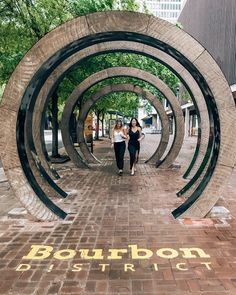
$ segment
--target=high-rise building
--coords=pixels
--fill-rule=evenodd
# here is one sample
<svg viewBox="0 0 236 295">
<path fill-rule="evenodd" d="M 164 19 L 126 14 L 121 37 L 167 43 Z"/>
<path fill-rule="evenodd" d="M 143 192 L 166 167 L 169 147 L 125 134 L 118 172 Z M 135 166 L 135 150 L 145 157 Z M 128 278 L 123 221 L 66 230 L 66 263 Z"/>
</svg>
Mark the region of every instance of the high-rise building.
<svg viewBox="0 0 236 295">
<path fill-rule="evenodd" d="M 141 6 L 146 5 L 147 9 L 154 15 L 161 18 L 171 22 L 175 24 L 177 20 L 184 5 L 186 1 L 187 0 L 140 0 L 140 2 Z"/>
</svg>

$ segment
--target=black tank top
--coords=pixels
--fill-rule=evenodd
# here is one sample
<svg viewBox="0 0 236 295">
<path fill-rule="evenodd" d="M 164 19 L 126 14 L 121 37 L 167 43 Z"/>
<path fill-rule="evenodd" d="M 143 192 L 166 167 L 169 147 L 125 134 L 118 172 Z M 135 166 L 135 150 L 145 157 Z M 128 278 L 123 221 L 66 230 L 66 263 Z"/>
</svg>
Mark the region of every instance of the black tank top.
<svg viewBox="0 0 236 295">
<path fill-rule="evenodd" d="M 130 137 L 129 142 L 130 140 L 133 144 L 133 142 L 137 142 L 139 138 L 139 130 L 138 130 L 135 132 L 132 131 L 130 127 L 129 132 L 129 139 Z"/>
</svg>

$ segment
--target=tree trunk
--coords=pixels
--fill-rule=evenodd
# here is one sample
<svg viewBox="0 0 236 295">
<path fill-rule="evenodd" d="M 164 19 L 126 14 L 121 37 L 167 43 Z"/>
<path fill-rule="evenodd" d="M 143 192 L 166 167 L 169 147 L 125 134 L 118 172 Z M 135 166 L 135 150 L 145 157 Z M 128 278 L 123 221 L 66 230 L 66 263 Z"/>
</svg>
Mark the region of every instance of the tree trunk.
<svg viewBox="0 0 236 295">
<path fill-rule="evenodd" d="M 58 96 L 56 90 L 55 91 L 52 96 L 51 110 L 52 116 L 52 157 L 57 158 L 55 157 L 60 157 L 60 156 L 58 152 L 58 131 L 59 127 L 58 120 Z"/>
<path fill-rule="evenodd" d="M 97 111 L 96 114 L 97 118 L 97 122 L 95 134 L 95 140 L 98 140 L 99 138 L 99 121 L 100 111 Z"/>
<path fill-rule="evenodd" d="M 105 137 L 104 130 L 104 119 L 105 115 L 103 112 L 101 121 L 102 125 L 102 137 Z"/>
</svg>

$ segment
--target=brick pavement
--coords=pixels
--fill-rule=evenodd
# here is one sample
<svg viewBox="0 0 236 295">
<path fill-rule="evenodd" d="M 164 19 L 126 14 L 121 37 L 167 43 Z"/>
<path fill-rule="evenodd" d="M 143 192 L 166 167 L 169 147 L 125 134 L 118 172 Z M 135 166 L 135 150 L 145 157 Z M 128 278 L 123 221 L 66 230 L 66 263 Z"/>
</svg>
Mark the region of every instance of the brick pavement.
<svg viewBox="0 0 236 295">
<path fill-rule="evenodd" d="M 106 141 L 95 142 L 95 153 L 103 162 L 103 166 L 95 166 L 92 170 L 75 169 L 70 162 L 56 166 L 63 177 L 58 183 L 71 194 L 66 201 L 60 201 L 60 205 L 69 213 L 66 220 L 58 222 L 36 222 L 24 219 L 11 219 L 2 211 L 0 227 L 1 256 L 0 269 L 0 294 L 81 294 L 92 295 L 107 294 L 188 295 L 236 295 L 236 194 L 235 171 L 227 188 L 217 206 L 230 210 L 230 212 L 221 210 L 201 220 L 174 220 L 170 212 L 183 202 L 175 196 L 175 192 L 187 182 L 180 177 L 191 157 L 195 139 L 188 138 L 177 161 L 182 165 L 181 169 L 159 170 L 142 162 L 147 157 L 153 147 L 154 135 L 147 135 L 143 144 L 137 171 L 133 178 L 129 175 L 127 154 L 124 176 L 116 175 L 113 152 Z M 11 205 L 19 205 L 13 201 Z M 191 248 L 198 248 L 196 252 Z"/>
</svg>

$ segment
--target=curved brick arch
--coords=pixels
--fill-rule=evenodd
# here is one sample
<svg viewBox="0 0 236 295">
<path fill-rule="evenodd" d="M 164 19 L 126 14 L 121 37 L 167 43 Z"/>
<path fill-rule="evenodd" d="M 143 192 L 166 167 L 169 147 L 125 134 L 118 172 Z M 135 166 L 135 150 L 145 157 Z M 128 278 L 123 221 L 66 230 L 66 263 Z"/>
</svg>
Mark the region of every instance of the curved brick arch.
<svg viewBox="0 0 236 295">
<path fill-rule="evenodd" d="M 195 163 L 195 169 L 192 170 L 195 172 L 199 166 L 204 157 L 206 150 L 208 150 L 208 138 L 209 130 L 208 115 L 204 101 L 201 93 L 188 72 L 184 67 L 177 63 L 173 58 L 169 56 L 165 53 L 157 49 L 151 48 L 146 45 L 140 48 L 139 44 L 132 42 L 129 43 L 125 42 L 118 42 L 114 41 L 107 44 L 102 44 L 98 47 L 93 46 L 87 49 L 81 50 L 80 54 L 76 54 L 65 62 L 66 65 L 61 65 L 64 70 L 65 70 L 78 60 L 89 54 L 93 54 L 100 51 L 104 52 L 105 50 L 109 51 L 115 48 L 120 49 L 120 48 L 130 50 L 135 48 L 135 52 L 141 51 L 142 52 L 149 56 L 153 55 L 154 57 L 158 56 L 164 63 L 169 64 L 173 67 L 175 71 L 181 74 L 183 78 L 187 80 L 189 88 L 196 98 L 195 99 L 199 108 L 201 112 L 202 121 L 201 123 L 202 127 L 201 132 L 202 133 L 201 140 L 197 139 L 200 146 L 199 151 L 199 155 Z M 179 192 L 178 195 L 181 196 L 191 195 L 191 193 L 198 185 L 201 181 L 201 177 L 197 174 L 197 181 L 196 177 L 191 179 L 190 185 L 188 185 Z M 46 95 L 49 87 L 46 87 L 46 91 L 43 86 L 43 91 L 41 96 L 37 99 L 38 105 L 36 109 L 38 116 L 38 122 L 40 119 L 42 106 L 44 106 L 45 102 Z M 38 137 L 38 145 L 36 145 L 36 149 L 39 156 L 40 160 L 46 162 L 43 156 L 43 149 L 41 146 L 41 141 Z M 59 74 L 62 69 L 59 68 L 49 79 L 51 83 Z M 32 129 L 35 130 L 36 135 L 41 128 L 36 125 L 36 126 Z M 81 165 L 85 166 L 84 161 Z M 50 173 L 50 169 L 48 169 L 48 173 Z M 45 124 L 41 124 L 42 127 Z"/>
<path fill-rule="evenodd" d="M 235 109 L 231 91 L 221 71 L 213 59 L 199 43 L 183 31 L 168 23 L 154 17 L 137 13 L 123 12 L 109 12 L 105 13 L 98 13 L 79 18 L 67 23 L 51 32 L 36 44 L 26 55 L 14 72 L 6 88 L 1 106 L 1 156 L 4 169 L 13 189 L 27 210 L 34 216 L 40 219 L 54 219 L 56 214 L 62 216 L 55 211 L 52 203 L 45 203 L 45 195 L 41 191 L 36 178 L 31 178 L 31 169 L 28 164 L 29 160 L 25 154 L 24 137 L 24 131 L 25 115 L 28 104 L 34 105 L 39 90 L 55 67 L 66 58 L 83 47 L 102 42 L 101 38 L 108 41 L 117 40 L 131 40 L 157 47 L 170 55 L 180 62 L 185 68 L 189 69 L 202 92 L 206 103 L 211 123 L 210 131 L 212 152 L 209 166 L 202 180 L 199 185 L 187 201 L 173 212 L 174 216 L 202 217 L 214 206 L 220 195 L 223 186 L 227 181 L 235 164 L 235 129 Z M 12 126 L 17 126 L 16 131 L 12 132 Z"/>
<path fill-rule="evenodd" d="M 113 67 L 101 71 L 94 74 L 90 76 L 78 85 L 71 94 L 67 100 L 63 111 L 61 125 L 62 139 L 66 150 L 68 155 L 76 166 L 80 167 L 81 163 L 81 158 L 77 152 L 75 148 L 71 139 L 70 132 L 69 123 L 71 115 L 78 101 L 88 89 L 99 82 L 109 78 L 120 77 L 122 76 L 127 77 L 133 77 L 144 81 L 149 83 L 160 91 L 168 101 L 172 108 L 173 113 L 175 120 L 175 134 L 173 142 L 169 151 L 165 157 L 160 163 L 163 168 L 167 168 L 171 165 L 178 155 L 180 150 L 182 146 L 184 135 L 184 122 L 182 110 L 180 106 L 178 101 L 174 95 L 171 89 L 162 81 L 157 77 L 149 73 L 142 70 L 136 68 L 126 67 Z"/>
<path fill-rule="evenodd" d="M 201 114 L 201 123 L 200 121 L 201 128 L 199 128 L 197 146 L 192 160 L 189 167 L 185 173 L 185 177 L 191 172 L 192 179 L 188 189 L 192 186 L 193 181 L 196 187 L 201 180 L 198 175 L 202 173 L 201 165 L 206 162 L 205 157 L 206 151 L 212 150 L 208 147 L 209 133 L 209 117 L 205 101 L 202 93 L 196 82 L 188 71 L 177 61 L 172 57 L 159 49 L 155 48 L 135 42 L 127 41 L 114 41 L 93 45 L 74 54 L 59 65 L 53 72 L 51 76 L 47 79 L 40 92 L 35 106 L 35 110 L 33 114 L 33 136 L 37 153 L 40 160 L 45 170 L 54 177 L 48 163 L 49 158 L 48 158 L 44 142 L 43 132 L 44 128 L 44 123 L 41 119 L 42 113 L 45 113 L 45 106 L 49 97 L 49 93 L 52 93 L 52 89 L 56 87 L 64 76 L 68 70 L 86 57 L 96 54 L 110 52 L 118 50 L 123 51 L 133 52 L 145 55 L 164 64 L 174 71 L 185 85 L 194 99 L 195 103 L 195 107 Z M 83 166 L 87 167 L 86 163 L 82 162 Z"/>
<path fill-rule="evenodd" d="M 141 96 L 151 102 L 153 106 L 157 112 L 160 118 L 162 126 L 162 130 L 161 139 L 159 144 L 157 148 L 151 157 L 146 161 L 150 163 L 155 163 L 160 160 L 164 153 L 167 147 L 169 139 L 169 121 L 163 106 L 161 102 L 153 95 L 148 91 L 143 90 L 141 87 L 130 84 L 111 84 L 113 85 L 106 86 L 99 90 L 90 97 L 83 105 L 78 117 L 77 130 L 77 136 L 80 149 L 85 158 L 89 162 L 93 160 L 91 158 L 92 156 L 85 141 L 84 134 L 84 123 L 87 116 L 90 110 L 95 103 L 104 96 L 114 92 L 132 92 Z"/>
</svg>

